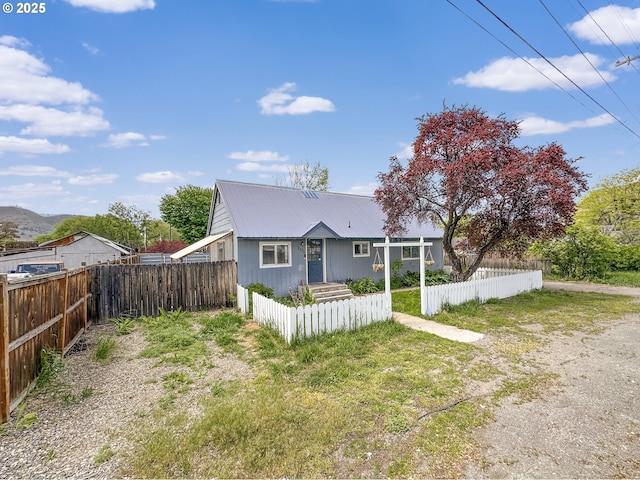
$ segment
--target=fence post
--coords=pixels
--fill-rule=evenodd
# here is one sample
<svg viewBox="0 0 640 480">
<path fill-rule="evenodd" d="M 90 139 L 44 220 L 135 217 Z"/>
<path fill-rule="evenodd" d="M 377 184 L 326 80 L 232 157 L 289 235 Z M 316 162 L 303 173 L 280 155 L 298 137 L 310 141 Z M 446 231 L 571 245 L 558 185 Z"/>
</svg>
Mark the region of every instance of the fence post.
<svg viewBox="0 0 640 480">
<path fill-rule="evenodd" d="M 66 332 L 67 318 L 68 302 L 69 294 L 68 296 L 69 284 L 69 271 L 67 270 L 65 274 L 64 281 L 64 287 L 62 307 L 63 309 L 62 313 L 62 317 L 59 324 L 58 333 L 58 339 L 59 343 L 58 348 L 61 355 L 64 355 L 64 350 L 66 342 Z"/>
<path fill-rule="evenodd" d="M 0 277 L 1 298 L 0 296 L 0 423 L 4 423 L 9 419 L 10 413 L 10 381 L 9 358 L 9 310 L 8 287 L 8 278 L 6 274 L 2 274 Z"/>
</svg>

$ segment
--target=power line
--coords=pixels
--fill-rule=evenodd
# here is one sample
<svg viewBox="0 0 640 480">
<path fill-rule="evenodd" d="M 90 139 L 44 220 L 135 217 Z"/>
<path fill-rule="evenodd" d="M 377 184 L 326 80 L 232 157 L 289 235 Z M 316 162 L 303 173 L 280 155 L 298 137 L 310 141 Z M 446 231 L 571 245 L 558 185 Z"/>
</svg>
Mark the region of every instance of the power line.
<svg viewBox="0 0 640 480">
<path fill-rule="evenodd" d="M 576 0 L 579 5 L 595 25 L 599 28 L 602 33 L 613 46 L 617 49 L 621 56 L 626 59 L 622 61 L 617 61 L 615 65 L 617 67 L 626 64 L 631 64 L 631 61 L 639 57 L 631 58 L 625 54 L 620 48 L 610 37 L 607 33 L 598 22 L 585 7 L 580 0 Z M 633 67 L 639 74 L 640 72 L 633 64 Z"/>
<path fill-rule="evenodd" d="M 639 124 L 640 121 L 633 111 L 629 107 L 613 88 L 600 72 L 590 60 L 585 53 L 564 28 L 546 5 L 543 0 L 539 0 L 540 3 L 562 31 L 572 43 L 581 54 L 586 61 L 590 64 L 593 69 L 607 86 L 612 93 L 616 96 L 627 110 L 635 119 Z"/>
<path fill-rule="evenodd" d="M 595 112 L 585 104 L 581 100 L 574 96 L 567 90 L 548 76 L 542 71 L 539 69 L 526 58 L 518 53 L 508 45 L 492 33 L 481 24 L 462 10 L 450 0 L 445 0 L 453 7 L 484 31 L 512 53 L 518 57 L 552 83 L 558 88 L 584 107 L 595 114 Z"/>
<path fill-rule="evenodd" d="M 623 122 L 616 116 L 614 115 L 605 107 L 577 84 L 548 59 L 528 41 L 518 33 L 480 0 L 475 0 L 495 18 L 522 41 L 553 68 L 559 73 L 593 102 L 601 108 L 605 112 L 632 134 L 640 139 L 640 135 Z"/>
</svg>

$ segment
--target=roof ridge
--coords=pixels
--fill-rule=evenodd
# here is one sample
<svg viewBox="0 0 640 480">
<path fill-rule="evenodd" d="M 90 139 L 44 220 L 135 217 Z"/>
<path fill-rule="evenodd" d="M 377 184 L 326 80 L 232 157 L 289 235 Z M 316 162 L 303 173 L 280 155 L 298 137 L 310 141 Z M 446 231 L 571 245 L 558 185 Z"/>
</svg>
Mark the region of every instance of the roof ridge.
<svg viewBox="0 0 640 480">
<path fill-rule="evenodd" d="M 352 197 L 375 199 L 375 196 L 362 194 L 354 194 L 346 192 L 328 191 L 318 190 L 302 189 L 294 187 L 277 185 L 264 184 L 252 182 L 239 181 L 235 180 L 216 179 L 215 184 L 224 183 L 235 184 L 259 187 L 265 188 L 278 189 L 297 192 L 311 191 L 318 194 L 340 195 Z"/>
</svg>

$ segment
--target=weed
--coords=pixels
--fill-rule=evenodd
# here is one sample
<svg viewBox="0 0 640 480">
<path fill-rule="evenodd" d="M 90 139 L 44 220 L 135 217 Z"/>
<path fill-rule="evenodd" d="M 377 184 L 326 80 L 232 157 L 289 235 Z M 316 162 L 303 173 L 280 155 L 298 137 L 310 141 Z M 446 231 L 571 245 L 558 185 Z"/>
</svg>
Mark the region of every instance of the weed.
<svg viewBox="0 0 640 480">
<path fill-rule="evenodd" d="M 40 388 L 49 383 L 61 372 L 64 367 L 64 362 L 61 354 L 53 349 L 43 349 L 40 353 L 40 370 L 36 382 L 36 387 Z"/>
<path fill-rule="evenodd" d="M 101 446 L 93 460 L 94 465 L 98 466 L 104 463 L 112 458 L 115 454 L 112 449 L 110 445 L 106 444 Z"/>
<path fill-rule="evenodd" d="M 163 383 L 164 388 L 170 392 L 185 393 L 189 390 L 191 384 L 193 384 L 193 380 L 187 374 L 183 372 L 173 372 L 168 374 L 167 374 L 162 377 Z"/>
<path fill-rule="evenodd" d="M 111 359 L 117 346 L 115 338 L 101 333 L 98 337 L 97 344 L 96 348 L 94 352 L 94 359 L 101 361 L 107 361 Z"/>
<path fill-rule="evenodd" d="M 240 347 L 236 338 L 235 338 L 240 329 L 245 323 L 244 317 L 231 312 L 224 312 L 212 317 L 203 317 L 199 320 L 202 324 L 201 335 L 207 338 L 212 337 L 216 343 L 226 351 L 231 351 L 240 352 Z"/>
<path fill-rule="evenodd" d="M 117 318 L 110 320 L 114 323 L 116 330 L 116 335 L 126 335 L 130 334 L 133 330 L 135 326 L 135 319 L 126 317 Z"/>
<path fill-rule="evenodd" d="M 85 399 L 86 398 L 90 397 L 94 392 L 94 388 L 92 387 L 84 387 L 81 393 L 81 398 Z"/>
<path fill-rule="evenodd" d="M 21 430 L 28 429 L 38 421 L 37 414 L 34 412 L 25 413 L 21 412 L 17 416 L 16 425 L 16 429 Z"/>
</svg>

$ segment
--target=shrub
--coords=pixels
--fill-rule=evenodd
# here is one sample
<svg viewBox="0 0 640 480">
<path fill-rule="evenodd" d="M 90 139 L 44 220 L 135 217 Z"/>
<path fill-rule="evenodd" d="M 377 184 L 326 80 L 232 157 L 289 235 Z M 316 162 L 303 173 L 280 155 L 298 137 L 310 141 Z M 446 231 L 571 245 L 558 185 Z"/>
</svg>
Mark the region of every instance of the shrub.
<svg viewBox="0 0 640 480">
<path fill-rule="evenodd" d="M 589 280 L 602 278 L 613 264 L 617 248 L 612 238 L 599 232 L 599 228 L 591 227 L 582 227 L 574 225 L 566 229 L 566 234 L 564 238 L 552 241 L 545 244 L 536 244 L 532 249 L 537 253 L 541 254 L 552 261 L 552 272 L 557 274 L 564 278 L 576 280 Z"/>
<path fill-rule="evenodd" d="M 261 283 L 251 283 L 247 288 L 250 295 L 255 292 L 267 298 L 274 298 L 274 293 L 273 289 L 268 287 Z"/>
</svg>

